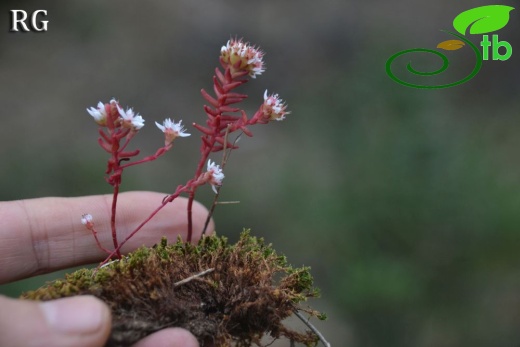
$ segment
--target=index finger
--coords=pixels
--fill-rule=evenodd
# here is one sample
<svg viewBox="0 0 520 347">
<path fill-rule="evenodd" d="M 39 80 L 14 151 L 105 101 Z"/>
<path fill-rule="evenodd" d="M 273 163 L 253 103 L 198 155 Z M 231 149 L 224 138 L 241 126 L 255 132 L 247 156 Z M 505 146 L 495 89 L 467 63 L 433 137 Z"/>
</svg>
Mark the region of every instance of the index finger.
<svg viewBox="0 0 520 347">
<path fill-rule="evenodd" d="M 107 254 L 98 248 L 91 232 L 80 223 L 81 216 L 87 212 L 93 216 L 100 243 L 106 248 L 114 249 L 110 227 L 111 195 L 90 196 L 69 198 L 52 197 L 4 202 L 0 202 L 0 284 L 69 267 L 100 261 L 106 258 Z M 124 254 L 143 245 L 150 246 L 158 242 L 163 235 L 174 241 L 179 235 L 186 239 L 187 227 L 187 198 L 178 198 L 166 206 L 132 238 L 121 248 Z M 117 233 L 118 240 L 122 241 L 154 210 L 160 205 L 165 194 L 152 192 L 128 192 L 119 195 L 116 217 Z M 208 212 L 202 205 L 195 203 L 193 207 L 194 239 L 199 239 Z M 211 225 L 208 230 L 213 230 Z"/>
</svg>

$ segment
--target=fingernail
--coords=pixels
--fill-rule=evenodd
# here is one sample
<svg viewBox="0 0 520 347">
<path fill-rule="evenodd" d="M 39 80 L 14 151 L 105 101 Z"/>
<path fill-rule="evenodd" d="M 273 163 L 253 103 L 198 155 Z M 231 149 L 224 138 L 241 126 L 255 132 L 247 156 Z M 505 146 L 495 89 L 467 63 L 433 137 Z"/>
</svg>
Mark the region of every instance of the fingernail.
<svg viewBox="0 0 520 347">
<path fill-rule="evenodd" d="M 87 334 L 99 331 L 109 318 L 108 309 L 97 299 L 90 296 L 79 296 L 77 297 L 65 298 L 41 303 L 40 306 L 47 323 L 54 332 L 62 334 Z"/>
</svg>

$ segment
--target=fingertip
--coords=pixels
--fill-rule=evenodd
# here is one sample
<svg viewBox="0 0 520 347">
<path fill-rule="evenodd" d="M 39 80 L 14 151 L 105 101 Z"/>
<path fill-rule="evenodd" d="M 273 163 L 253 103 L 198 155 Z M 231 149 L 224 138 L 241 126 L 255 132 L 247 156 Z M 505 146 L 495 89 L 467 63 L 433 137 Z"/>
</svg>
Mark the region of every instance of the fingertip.
<svg viewBox="0 0 520 347">
<path fill-rule="evenodd" d="M 88 296 L 79 296 L 42 302 L 5 298 L 0 296 L 0 304 L 2 308 L 0 312 L 0 346 L 30 346 L 37 342 L 39 346 L 73 346 L 77 347 L 100 346 L 105 344 L 111 329 L 111 320 L 109 308 L 98 299 Z"/>
<path fill-rule="evenodd" d="M 199 347 L 199 344 L 196 338 L 187 330 L 180 328 L 167 328 L 150 335 L 136 343 L 131 347 Z"/>
<path fill-rule="evenodd" d="M 38 303 L 39 307 L 48 326 L 54 333 L 66 335 L 91 335 L 102 340 L 106 340 L 111 329 L 111 313 L 106 304 L 94 296 L 86 295 L 84 296 L 76 296 Z"/>
</svg>

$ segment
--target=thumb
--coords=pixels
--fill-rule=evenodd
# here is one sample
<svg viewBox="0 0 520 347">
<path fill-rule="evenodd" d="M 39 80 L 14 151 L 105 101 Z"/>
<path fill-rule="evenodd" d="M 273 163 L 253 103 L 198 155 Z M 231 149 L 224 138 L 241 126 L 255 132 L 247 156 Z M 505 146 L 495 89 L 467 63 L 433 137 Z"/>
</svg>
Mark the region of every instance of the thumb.
<svg viewBox="0 0 520 347">
<path fill-rule="evenodd" d="M 0 296 L 0 346 L 7 347 L 29 346 L 80 347 L 100 347 L 105 344 L 111 329 L 111 318 L 109 308 L 98 299 L 92 296 L 78 296 L 43 302 L 16 300 Z"/>
</svg>

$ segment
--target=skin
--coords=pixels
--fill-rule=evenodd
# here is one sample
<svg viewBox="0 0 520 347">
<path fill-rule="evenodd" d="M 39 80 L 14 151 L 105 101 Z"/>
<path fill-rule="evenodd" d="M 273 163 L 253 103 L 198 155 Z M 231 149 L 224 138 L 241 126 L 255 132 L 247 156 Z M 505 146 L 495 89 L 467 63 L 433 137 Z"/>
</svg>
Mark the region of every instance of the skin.
<svg viewBox="0 0 520 347">
<path fill-rule="evenodd" d="M 57 198 L 53 197 L 5 202 L 0 202 L 0 284 L 70 267 L 102 261 L 107 255 L 97 247 L 93 235 L 80 223 L 81 215 L 91 213 L 101 243 L 107 248 L 113 248 L 110 230 L 110 218 L 111 194 L 70 198 Z M 111 316 L 108 307 L 100 300 L 92 296 L 79 296 L 44 302 L 23 301 L 0 296 L 0 346 L 9 347 L 13 346 L 100 347 L 105 344 L 111 329 Z M 164 234 L 174 241 L 179 234 L 185 239 L 187 226 L 186 213 L 187 199 L 178 198 L 164 208 L 121 249 L 124 254 L 143 245 L 153 246 Z M 118 239 L 122 240 L 160 204 L 166 194 L 149 192 L 128 192 L 119 195 L 117 215 Z M 172 347 L 199 347 L 196 339 L 188 331 L 177 328 L 168 328 L 155 333 L 136 343 L 133 347 L 167 346 Z M 198 239 L 208 212 L 201 204 L 194 204 L 193 211 L 194 239 Z M 207 230 L 215 229 L 212 223 Z"/>
</svg>

